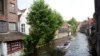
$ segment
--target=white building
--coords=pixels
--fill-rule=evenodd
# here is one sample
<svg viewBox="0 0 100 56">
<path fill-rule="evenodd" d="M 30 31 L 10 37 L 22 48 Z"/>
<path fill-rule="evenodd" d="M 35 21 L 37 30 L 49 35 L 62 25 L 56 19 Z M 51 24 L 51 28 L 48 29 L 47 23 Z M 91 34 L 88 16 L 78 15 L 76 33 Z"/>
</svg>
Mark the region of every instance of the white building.
<svg viewBox="0 0 100 56">
<path fill-rule="evenodd" d="M 25 34 L 29 34 L 29 29 L 30 27 L 27 23 L 27 18 L 26 20 L 27 14 L 29 11 L 28 7 L 27 9 L 19 10 L 18 17 L 19 15 L 18 19 L 19 17 L 18 28 L 19 26 L 19 31 Z"/>
<path fill-rule="evenodd" d="M 56 32 L 56 36 L 55 39 L 57 39 L 65 37 L 67 38 L 68 35 L 71 35 L 71 32 L 70 25 L 66 23 L 63 23 L 63 24 L 60 29 L 59 28 Z"/>
</svg>

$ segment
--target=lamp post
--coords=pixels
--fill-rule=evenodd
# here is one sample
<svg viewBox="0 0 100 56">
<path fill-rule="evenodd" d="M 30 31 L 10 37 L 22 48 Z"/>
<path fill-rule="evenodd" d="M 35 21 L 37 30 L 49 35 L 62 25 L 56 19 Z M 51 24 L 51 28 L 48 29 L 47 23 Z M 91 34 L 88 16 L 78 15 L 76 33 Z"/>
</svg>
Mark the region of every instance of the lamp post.
<svg viewBox="0 0 100 56">
<path fill-rule="evenodd" d="M 91 28 L 89 16 L 88 19 L 88 35 L 89 37 L 91 33 L 91 29 L 89 28 Z"/>
</svg>

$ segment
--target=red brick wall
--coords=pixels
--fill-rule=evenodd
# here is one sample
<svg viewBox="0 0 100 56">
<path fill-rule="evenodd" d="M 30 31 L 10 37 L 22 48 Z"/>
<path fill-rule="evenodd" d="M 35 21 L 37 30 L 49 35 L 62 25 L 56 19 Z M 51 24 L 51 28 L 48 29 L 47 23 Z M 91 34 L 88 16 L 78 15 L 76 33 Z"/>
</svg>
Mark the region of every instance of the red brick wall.
<svg viewBox="0 0 100 56">
<path fill-rule="evenodd" d="M 4 6 L 4 14 L 0 15 L 0 20 L 7 21 L 6 23 L 9 22 L 15 22 L 16 24 L 16 29 L 17 27 L 18 18 L 17 11 L 18 11 L 17 8 L 17 0 L 3 0 L 4 2 L 3 6 L 4 4 L 3 8 Z M 15 9 L 14 13 L 11 13 L 10 7 L 11 9 L 11 4 L 14 4 L 16 6 L 14 7 Z M 7 31 L 9 31 L 9 30 L 8 27 L 9 28 L 7 23 L 6 27 L 7 27 Z"/>
<path fill-rule="evenodd" d="M 0 15 L 0 20 L 2 20 L 10 22 L 18 22 L 17 9 L 17 0 L 3 0 L 4 2 L 4 7 L 3 5 L 4 9 L 4 14 L 2 15 Z M 15 13 L 11 13 L 10 10 L 10 5 L 11 3 L 15 5 Z M 8 20 L 7 21 L 7 19 L 8 19 Z"/>
<path fill-rule="evenodd" d="M 17 9 L 17 0 L 8 0 L 8 7 L 7 5 L 8 10 L 7 15 L 8 13 L 7 17 L 8 15 L 8 22 L 18 22 Z M 11 3 L 15 5 L 15 12 L 13 13 L 10 12 L 10 5 Z"/>
<path fill-rule="evenodd" d="M 6 7 L 5 9 L 6 5 L 5 7 L 6 3 L 5 5 L 6 1 L 7 0 L 2 0 L 4 1 L 3 6 L 4 4 L 3 9 L 4 10 L 3 14 L 0 14 L 0 20 L 6 21 L 6 17 L 5 19 L 6 15 L 5 16 L 6 12 L 5 14 L 6 11 Z"/>
<path fill-rule="evenodd" d="M 5 20 L 5 19 L 4 15 L 0 15 L 0 20 Z"/>
</svg>

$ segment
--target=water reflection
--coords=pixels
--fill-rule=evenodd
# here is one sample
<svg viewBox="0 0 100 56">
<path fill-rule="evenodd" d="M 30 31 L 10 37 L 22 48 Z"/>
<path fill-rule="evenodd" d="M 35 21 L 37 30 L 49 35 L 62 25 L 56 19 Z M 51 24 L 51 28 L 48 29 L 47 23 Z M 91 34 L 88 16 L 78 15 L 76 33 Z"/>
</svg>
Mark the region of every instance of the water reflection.
<svg viewBox="0 0 100 56">
<path fill-rule="evenodd" d="M 78 33 L 75 40 L 71 42 L 71 43 L 70 47 L 69 47 L 67 52 L 66 52 L 65 56 L 91 56 L 89 53 L 88 43 L 87 38 L 87 36 L 81 33 Z"/>
<path fill-rule="evenodd" d="M 38 50 L 38 54 L 40 55 L 37 56 L 63 56 L 64 54 L 64 52 L 60 52 L 62 51 L 53 47 L 46 46 L 44 47 L 43 47 Z"/>
</svg>

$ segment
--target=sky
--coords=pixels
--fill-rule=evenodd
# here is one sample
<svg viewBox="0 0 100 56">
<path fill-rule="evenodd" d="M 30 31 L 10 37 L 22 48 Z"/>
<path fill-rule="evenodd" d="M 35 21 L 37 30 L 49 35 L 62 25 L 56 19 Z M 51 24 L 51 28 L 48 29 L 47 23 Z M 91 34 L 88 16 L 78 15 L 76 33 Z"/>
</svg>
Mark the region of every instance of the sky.
<svg viewBox="0 0 100 56">
<path fill-rule="evenodd" d="M 49 4 L 50 7 L 54 10 L 55 10 L 61 14 L 64 20 L 69 20 L 73 17 L 78 21 L 88 20 L 87 19 L 88 17 L 92 18 L 94 11 L 94 0 L 45 0 L 46 3 Z M 18 0 L 18 6 L 21 10 L 22 9 L 30 7 L 31 3 L 32 5 L 32 0 Z"/>
</svg>

